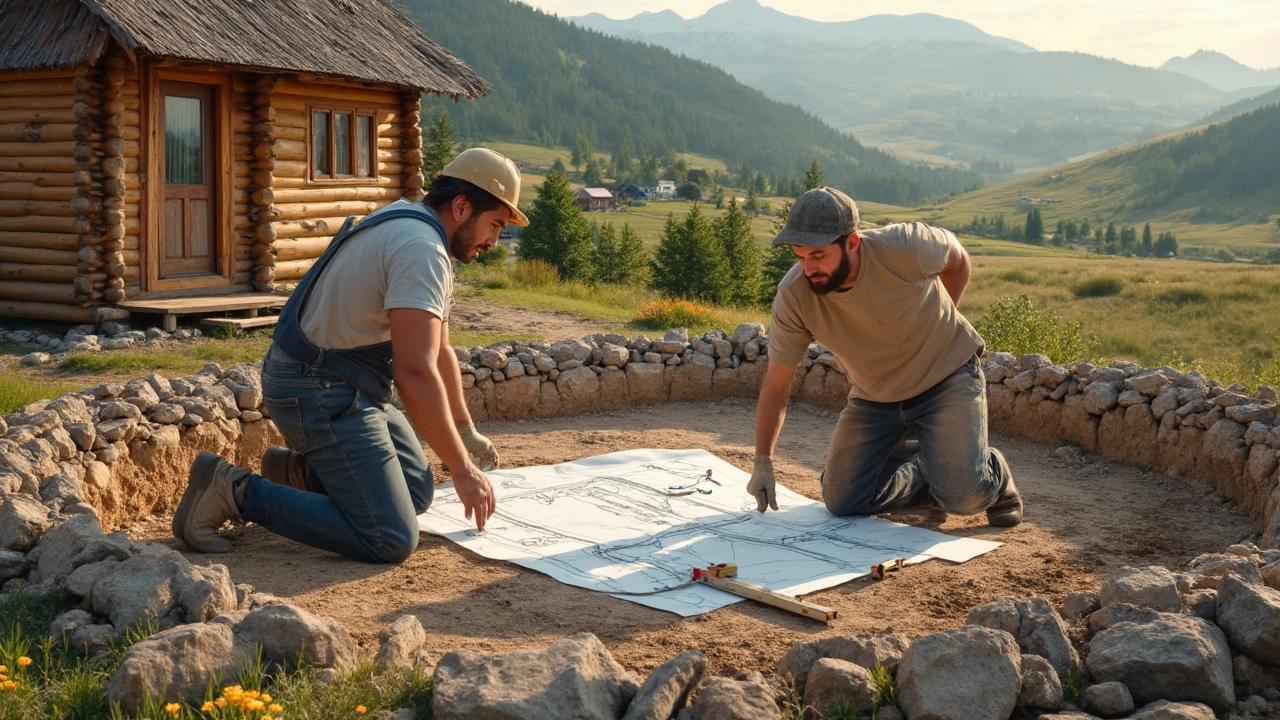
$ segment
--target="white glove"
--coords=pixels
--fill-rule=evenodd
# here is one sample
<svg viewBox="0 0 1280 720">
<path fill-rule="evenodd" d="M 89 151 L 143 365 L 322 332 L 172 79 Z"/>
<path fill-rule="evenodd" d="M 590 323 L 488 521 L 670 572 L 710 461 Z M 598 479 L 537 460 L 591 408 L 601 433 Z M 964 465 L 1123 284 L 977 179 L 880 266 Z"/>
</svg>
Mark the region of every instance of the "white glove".
<svg viewBox="0 0 1280 720">
<path fill-rule="evenodd" d="M 473 423 L 459 430 L 459 434 L 465 448 L 471 456 L 472 460 L 481 471 L 488 472 L 499 467 L 500 459 L 495 446 L 488 438 L 476 431 Z"/>
<path fill-rule="evenodd" d="M 778 511 L 776 496 L 776 481 L 771 456 L 757 455 L 755 458 L 754 469 L 747 487 L 747 492 L 756 499 L 758 506 L 758 511 L 764 513 L 768 507 Z"/>
</svg>

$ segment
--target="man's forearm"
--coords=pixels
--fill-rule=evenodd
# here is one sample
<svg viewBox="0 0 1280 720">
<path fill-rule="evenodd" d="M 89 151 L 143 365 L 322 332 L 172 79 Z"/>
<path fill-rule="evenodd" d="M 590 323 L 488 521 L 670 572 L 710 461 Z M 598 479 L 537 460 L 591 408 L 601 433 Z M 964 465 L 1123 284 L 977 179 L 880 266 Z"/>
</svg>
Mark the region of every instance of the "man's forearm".
<svg viewBox="0 0 1280 720">
<path fill-rule="evenodd" d="M 939 277 L 948 294 L 956 307 L 959 307 L 961 299 L 968 283 L 969 277 L 969 266 L 966 264 L 956 271 L 949 273 L 943 273 Z"/>
<path fill-rule="evenodd" d="M 409 418 L 422 437 L 453 473 L 459 470 L 469 461 L 467 452 L 454 425 L 440 421 L 451 416 L 450 400 L 446 382 L 438 372 L 425 371 L 398 375 L 395 380 Z"/>
<path fill-rule="evenodd" d="M 755 425 L 756 455 L 772 456 L 782 427 L 784 423 L 788 400 L 789 390 L 779 393 L 777 389 L 766 386 L 762 390 L 758 400 Z"/>
<path fill-rule="evenodd" d="M 464 427 L 472 422 L 467 408 L 461 382 L 461 373 L 457 358 L 452 348 L 448 343 L 446 334 L 437 361 L 437 368 L 444 384 L 448 405 L 449 412 L 455 427 Z"/>
</svg>

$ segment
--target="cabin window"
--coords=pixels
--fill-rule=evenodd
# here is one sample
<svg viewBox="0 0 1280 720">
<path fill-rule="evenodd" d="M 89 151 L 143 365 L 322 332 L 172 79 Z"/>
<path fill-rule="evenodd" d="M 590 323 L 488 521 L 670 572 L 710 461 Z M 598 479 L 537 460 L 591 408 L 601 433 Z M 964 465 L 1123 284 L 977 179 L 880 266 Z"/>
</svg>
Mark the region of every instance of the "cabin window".
<svg viewBox="0 0 1280 720">
<path fill-rule="evenodd" d="M 312 129 L 311 136 L 312 180 L 372 179 L 377 177 L 376 150 L 376 125 L 373 112 L 353 109 L 335 108 L 313 108 L 311 114 Z"/>
</svg>

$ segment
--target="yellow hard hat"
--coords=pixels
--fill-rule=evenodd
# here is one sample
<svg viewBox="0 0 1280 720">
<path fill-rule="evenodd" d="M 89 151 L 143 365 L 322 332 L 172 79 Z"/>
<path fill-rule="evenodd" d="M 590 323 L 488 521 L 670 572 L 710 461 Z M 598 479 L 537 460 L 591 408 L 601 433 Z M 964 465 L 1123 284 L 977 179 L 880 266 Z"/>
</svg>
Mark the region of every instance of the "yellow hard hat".
<svg viewBox="0 0 1280 720">
<path fill-rule="evenodd" d="M 471 183 L 493 195 L 509 208 L 512 214 L 511 223 L 521 227 L 528 226 L 529 220 L 517 207 L 520 192 L 521 180 L 520 173 L 511 160 L 492 150 L 484 148 L 471 148 L 460 153 L 440 171 L 441 175 L 460 179 Z"/>
</svg>

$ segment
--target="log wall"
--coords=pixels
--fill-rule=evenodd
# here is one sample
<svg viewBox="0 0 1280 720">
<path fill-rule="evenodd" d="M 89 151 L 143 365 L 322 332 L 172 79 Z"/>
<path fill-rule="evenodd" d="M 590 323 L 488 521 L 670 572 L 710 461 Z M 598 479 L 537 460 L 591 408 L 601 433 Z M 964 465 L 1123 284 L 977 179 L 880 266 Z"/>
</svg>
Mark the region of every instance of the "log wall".
<svg viewBox="0 0 1280 720">
<path fill-rule="evenodd" d="M 389 89 L 377 89 L 352 83 L 291 78 L 280 78 L 271 89 L 269 110 L 258 112 L 266 124 L 253 148 L 255 158 L 265 167 L 255 170 L 262 173 L 269 163 L 270 185 L 255 185 L 257 203 L 255 266 L 255 283 L 300 280 L 326 247 L 348 215 L 364 216 L 406 195 L 406 189 L 421 192 L 421 163 L 418 96 Z M 376 181 L 313 181 L 310 176 L 309 140 L 311 103 L 374 110 L 377 127 L 376 160 L 378 171 Z M 406 142 L 413 142 L 413 156 L 405 153 Z M 405 122 L 411 120 L 412 134 Z"/>
<path fill-rule="evenodd" d="M 95 126 L 83 119 L 89 109 L 79 102 L 82 91 L 93 84 L 91 67 L 69 69 L 0 73 L 0 300 L 5 314 L 41 317 L 51 307 L 67 306 L 65 311 L 75 316 L 86 296 L 77 280 L 81 233 L 85 228 L 85 219 L 94 207 L 91 199 L 80 191 L 78 170 L 92 161 Z"/>
</svg>

